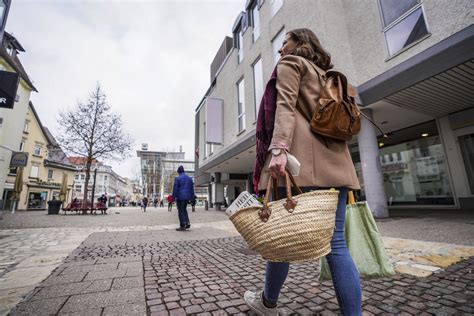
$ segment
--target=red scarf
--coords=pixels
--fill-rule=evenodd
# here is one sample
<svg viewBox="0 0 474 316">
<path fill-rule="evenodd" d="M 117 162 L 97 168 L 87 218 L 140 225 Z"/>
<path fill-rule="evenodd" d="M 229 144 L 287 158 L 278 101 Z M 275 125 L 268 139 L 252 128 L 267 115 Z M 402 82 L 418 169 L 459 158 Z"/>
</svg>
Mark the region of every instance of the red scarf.
<svg viewBox="0 0 474 316">
<path fill-rule="evenodd" d="M 258 186 L 262 170 L 264 166 L 268 151 L 269 146 L 270 146 L 273 134 L 276 108 L 277 92 L 276 86 L 277 76 L 277 68 L 276 66 L 267 84 L 261 101 L 257 119 L 256 134 L 256 160 L 253 175 L 253 184 L 255 192 L 258 193 Z"/>
</svg>

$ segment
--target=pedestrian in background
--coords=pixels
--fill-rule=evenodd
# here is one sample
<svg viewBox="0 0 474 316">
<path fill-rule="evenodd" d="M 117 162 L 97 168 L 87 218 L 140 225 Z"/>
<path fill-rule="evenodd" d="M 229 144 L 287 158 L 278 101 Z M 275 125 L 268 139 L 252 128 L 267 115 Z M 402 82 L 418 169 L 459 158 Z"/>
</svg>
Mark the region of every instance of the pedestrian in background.
<svg viewBox="0 0 474 316">
<path fill-rule="evenodd" d="M 149 201 L 147 197 L 145 196 L 142 201 L 143 209 L 144 212 L 146 212 L 146 209 L 148 205 Z"/>
<path fill-rule="evenodd" d="M 361 315 L 361 289 L 358 271 L 348 251 L 344 237 L 344 228 L 347 193 L 348 189 L 359 189 L 359 184 L 349 150 L 346 141 L 338 141 L 312 133 L 308 118 L 315 112 L 322 86 L 319 72 L 328 70 L 333 67 L 329 53 L 324 50 L 315 34 L 310 29 L 296 29 L 287 33 L 279 52 L 281 57 L 266 88 L 259 111 L 257 122 L 257 157 L 255 165 L 253 184 L 256 190 L 264 190 L 270 176 L 279 179 L 279 183 L 283 185 L 288 153 L 294 155 L 301 164 L 299 175 L 295 177 L 296 183 L 304 192 L 320 188 L 338 188 L 339 196 L 334 233 L 331 242 L 331 253 L 326 256 L 331 273 L 337 299 L 342 315 Z M 256 292 L 247 291 L 244 295 L 245 302 L 252 310 L 264 315 L 278 315 L 277 302 L 282 287 L 288 274 L 289 262 L 268 262 L 266 266 L 264 290 Z M 278 189 L 280 199 L 285 196 L 285 190 Z"/>
<path fill-rule="evenodd" d="M 160 207 L 164 207 L 164 199 L 160 199 Z"/>
<path fill-rule="evenodd" d="M 168 211 L 171 212 L 172 210 L 173 197 L 172 195 L 168 195 L 167 199 L 168 203 Z"/>
<path fill-rule="evenodd" d="M 195 194 L 194 197 L 192 201 L 191 200 L 192 212 L 195 212 L 195 208 L 197 200 L 197 196 Z"/>
<path fill-rule="evenodd" d="M 188 215 L 187 208 L 188 201 L 192 200 L 195 196 L 194 191 L 194 185 L 192 180 L 185 172 L 183 166 L 179 166 L 177 170 L 179 176 L 175 178 L 173 189 L 173 199 L 177 204 L 180 227 L 175 230 L 180 231 L 184 231 L 190 228 L 190 223 Z"/>
</svg>

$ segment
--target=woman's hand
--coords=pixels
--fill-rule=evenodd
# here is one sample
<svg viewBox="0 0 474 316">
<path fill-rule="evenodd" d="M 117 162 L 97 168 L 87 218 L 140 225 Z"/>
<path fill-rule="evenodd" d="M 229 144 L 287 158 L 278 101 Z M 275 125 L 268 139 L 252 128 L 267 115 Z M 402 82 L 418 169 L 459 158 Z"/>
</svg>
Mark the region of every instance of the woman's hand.
<svg viewBox="0 0 474 316">
<path fill-rule="evenodd" d="M 285 170 L 287 162 L 287 156 L 284 152 L 279 155 L 275 156 L 272 155 L 272 157 L 269 166 L 270 174 L 272 178 L 276 178 L 279 176 L 277 175 L 284 176 L 285 174 Z"/>
</svg>

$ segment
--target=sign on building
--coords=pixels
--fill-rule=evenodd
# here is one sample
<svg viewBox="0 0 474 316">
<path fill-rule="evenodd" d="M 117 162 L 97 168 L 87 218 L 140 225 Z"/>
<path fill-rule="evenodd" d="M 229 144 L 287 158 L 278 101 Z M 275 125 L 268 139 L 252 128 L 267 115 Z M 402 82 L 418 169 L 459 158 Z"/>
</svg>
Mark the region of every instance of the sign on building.
<svg viewBox="0 0 474 316">
<path fill-rule="evenodd" d="M 142 147 L 141 145 L 142 150 L 145 150 L 143 151 L 148 150 L 148 144 L 146 143 L 142 143 Z"/>
<path fill-rule="evenodd" d="M 223 144 L 223 99 L 207 98 L 206 103 L 205 140 L 206 143 L 215 144 Z"/>
<path fill-rule="evenodd" d="M 28 159 L 28 154 L 24 152 L 13 152 L 11 157 L 10 166 L 11 167 L 26 167 Z"/>
<path fill-rule="evenodd" d="M 17 93 L 18 86 L 20 77 L 18 73 L 5 71 L 0 71 L 0 108 L 6 108 L 13 109 Z"/>
</svg>

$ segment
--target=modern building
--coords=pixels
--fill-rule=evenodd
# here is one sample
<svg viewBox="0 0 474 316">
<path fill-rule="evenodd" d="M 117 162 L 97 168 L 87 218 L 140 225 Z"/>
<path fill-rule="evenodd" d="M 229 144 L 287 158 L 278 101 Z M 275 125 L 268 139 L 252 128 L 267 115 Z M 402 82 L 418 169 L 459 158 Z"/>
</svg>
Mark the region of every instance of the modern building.
<svg viewBox="0 0 474 316">
<path fill-rule="evenodd" d="M 12 35 L 2 30 L 6 20 L 6 16 L 0 14 L 0 22 L 2 37 L 0 48 L 0 146 L 0 192 L 4 193 L 4 185 L 7 179 L 7 175 L 9 171 L 12 152 L 17 151 L 21 151 L 19 147 L 23 136 L 23 129 L 26 115 L 27 115 L 31 91 L 37 91 L 20 61 L 19 54 L 25 50 L 17 39 Z M 4 14 L 8 13 L 10 1 L 0 1 L 0 13 L 3 9 Z M 2 196 L 0 196 L 0 209 L 4 201 Z"/>
<path fill-rule="evenodd" d="M 174 179 L 178 176 L 177 169 L 181 164 L 184 168 L 186 173 L 194 180 L 194 161 L 186 160 L 185 157 L 185 153 L 180 150 L 180 152 L 160 152 L 154 151 L 143 150 L 137 151 L 137 155 L 140 159 L 143 190 L 143 195 L 153 199 L 166 199 L 167 196 L 173 192 Z M 195 188 L 196 195 L 201 202 L 207 197 L 207 188 Z"/>
<path fill-rule="evenodd" d="M 95 180 L 94 201 L 96 202 L 98 198 L 104 195 L 108 198 L 107 202 L 108 206 L 118 206 L 123 201 L 130 201 L 133 195 L 133 188 L 129 183 L 129 179 L 122 177 L 113 171 L 112 167 L 104 164 L 96 159 L 92 161 L 90 179 L 88 185 L 88 200 L 91 199 L 94 186 L 94 173 L 95 175 Z M 84 195 L 86 173 L 85 172 L 86 158 L 82 157 L 70 157 L 69 161 L 75 166 L 74 187 L 73 197 L 83 201 Z"/>
<path fill-rule="evenodd" d="M 229 203 L 242 189 L 252 191 L 251 179 L 255 158 L 255 131 L 257 114 L 264 86 L 279 59 L 278 51 L 286 33 L 290 30 L 303 27 L 312 29 L 318 36 L 322 44 L 331 54 L 335 69 L 344 72 L 358 92 L 358 102 L 368 116 L 373 118 L 390 137 L 384 140 L 376 129 L 363 118 L 361 133 L 349 143 L 355 165 L 363 187 L 359 195 L 368 201 L 375 215 L 381 217 L 387 216 L 390 207 L 474 208 L 474 31 L 473 18 L 474 2 L 467 0 L 453 2 L 430 0 L 371 1 L 247 0 L 243 13 L 239 13 L 232 29 L 233 38 L 225 38 L 212 63 L 210 86 L 195 111 L 196 135 L 196 185 L 209 187 L 211 203 L 223 204 L 225 197 Z"/>
<path fill-rule="evenodd" d="M 51 133 L 42 123 L 32 103 L 30 101 L 28 111 L 22 125 L 23 126 L 22 137 L 18 147 L 23 152 L 28 153 L 28 162 L 26 167 L 23 167 L 23 188 L 21 192 L 19 201 L 16 205 L 16 210 L 45 210 L 47 207 L 47 201 L 59 199 L 61 185 L 63 181 L 63 177 L 66 177 L 67 186 L 66 203 L 71 200 L 71 196 L 75 167 L 70 164 L 65 154 L 61 149 Z M 18 167 L 9 169 L 8 175 L 4 187 L 3 196 L 4 202 L 4 210 L 10 210 L 12 206 L 12 199 L 13 189 L 18 170 Z"/>
</svg>

